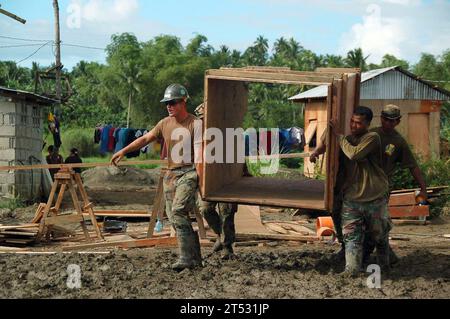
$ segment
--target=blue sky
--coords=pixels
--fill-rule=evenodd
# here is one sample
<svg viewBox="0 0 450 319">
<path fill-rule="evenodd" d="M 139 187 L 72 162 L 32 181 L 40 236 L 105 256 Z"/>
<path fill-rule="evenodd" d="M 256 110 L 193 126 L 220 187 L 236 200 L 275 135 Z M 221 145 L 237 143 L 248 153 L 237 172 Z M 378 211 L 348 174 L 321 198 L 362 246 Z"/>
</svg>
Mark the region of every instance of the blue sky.
<svg viewBox="0 0 450 319">
<path fill-rule="evenodd" d="M 419 59 L 421 52 L 439 54 L 450 47 L 450 0 L 239 0 L 210 1 L 204 0 L 178 1 L 172 0 L 162 1 L 144 0 L 60 0 L 63 43 L 105 48 L 112 34 L 122 32 L 133 32 L 142 42 L 161 34 L 177 35 L 185 45 L 197 33 L 207 36 L 210 44 L 217 48 L 223 43 L 233 49 L 243 50 L 253 43 L 258 35 L 266 36 L 271 44 L 279 37 L 293 37 L 306 48 L 321 54 L 344 54 L 354 47 L 362 47 L 366 54 L 370 54 L 369 61 L 378 63 L 386 52 L 415 63 Z M 27 24 L 23 25 L 0 14 L 0 60 L 21 61 L 39 48 L 37 43 L 1 38 L 3 36 L 42 40 L 53 40 L 53 15 L 52 0 L 0 0 L 1 7 L 27 19 Z M 81 60 L 104 61 L 104 51 L 63 46 L 62 51 L 63 64 L 69 68 Z M 51 43 L 20 64 L 28 67 L 34 60 L 43 65 L 49 65 L 54 59 Z M 29 47 L 5 47 L 20 44 L 37 44 Z M 67 23 L 68 19 L 72 21 L 79 21 L 79 26 Z"/>
</svg>

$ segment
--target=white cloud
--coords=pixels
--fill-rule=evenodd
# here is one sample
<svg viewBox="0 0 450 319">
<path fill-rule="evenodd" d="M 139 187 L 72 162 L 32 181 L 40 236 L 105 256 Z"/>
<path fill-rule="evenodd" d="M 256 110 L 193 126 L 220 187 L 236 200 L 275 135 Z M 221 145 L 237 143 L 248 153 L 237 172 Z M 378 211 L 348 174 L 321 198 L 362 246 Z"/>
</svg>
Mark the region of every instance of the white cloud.
<svg viewBox="0 0 450 319">
<path fill-rule="evenodd" d="M 372 4 L 367 7 L 367 15 L 363 17 L 363 22 L 353 26 L 349 32 L 343 35 L 343 41 L 342 45 L 343 53 L 354 48 L 361 47 L 366 54 L 370 54 L 368 61 L 378 63 L 386 53 L 392 54 L 399 57 L 402 56 L 401 49 L 401 44 L 407 37 L 404 27 L 399 19 L 382 17 L 380 6 Z"/>
<path fill-rule="evenodd" d="M 422 52 L 431 53 L 437 55 L 450 48 L 450 2 L 439 0 L 429 3 L 425 3 L 418 0 L 383 0 L 377 4 L 369 4 L 362 18 L 362 22 L 353 25 L 349 31 L 343 34 L 340 43 L 339 53 L 344 54 L 352 49 L 361 47 L 366 55 L 370 55 L 367 62 L 380 63 L 384 54 L 392 54 L 400 58 L 413 62 L 418 60 Z"/>
<path fill-rule="evenodd" d="M 139 7 L 139 4 L 137 0 L 90 0 L 86 1 L 76 0 L 72 0 L 70 5 L 78 5 L 80 8 L 82 18 L 90 22 L 98 22 L 109 23 L 131 19 L 137 11 Z"/>
</svg>

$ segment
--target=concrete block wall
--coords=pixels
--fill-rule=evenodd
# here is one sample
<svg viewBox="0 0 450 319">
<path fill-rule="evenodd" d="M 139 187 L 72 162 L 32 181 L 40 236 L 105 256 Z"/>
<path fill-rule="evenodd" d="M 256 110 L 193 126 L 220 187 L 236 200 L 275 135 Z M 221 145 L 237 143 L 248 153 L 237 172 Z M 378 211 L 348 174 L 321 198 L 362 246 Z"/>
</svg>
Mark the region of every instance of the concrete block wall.
<svg viewBox="0 0 450 319">
<path fill-rule="evenodd" d="M 42 106 L 36 105 L 20 100 L 13 100 L 0 97 L 0 165 L 18 166 L 23 165 L 30 165 L 41 164 L 35 160 L 42 158 L 44 111 Z M 41 170 L 26 171 L 0 172 L 0 195 L 9 197 L 18 196 L 24 199 L 31 200 L 38 198 L 40 194 L 41 178 Z"/>
</svg>

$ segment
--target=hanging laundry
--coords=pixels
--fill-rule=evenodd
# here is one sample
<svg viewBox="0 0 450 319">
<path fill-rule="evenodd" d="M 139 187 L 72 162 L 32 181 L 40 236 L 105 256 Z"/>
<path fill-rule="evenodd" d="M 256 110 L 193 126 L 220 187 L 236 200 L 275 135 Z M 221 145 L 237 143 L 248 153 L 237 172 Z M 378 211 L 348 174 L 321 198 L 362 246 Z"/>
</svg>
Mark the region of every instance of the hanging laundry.
<svg viewBox="0 0 450 319">
<path fill-rule="evenodd" d="M 108 125 L 104 127 L 102 131 L 100 143 L 100 153 L 104 155 L 105 154 L 108 152 L 109 138 L 109 133 L 112 127 L 111 125 Z"/>
<path fill-rule="evenodd" d="M 133 129 L 128 129 L 127 136 L 127 140 L 126 145 L 128 145 L 135 141 L 136 139 L 136 134 L 137 130 Z M 140 150 L 136 150 L 138 151 L 131 152 L 126 155 L 127 158 L 134 158 L 139 156 L 140 154 Z"/>
<path fill-rule="evenodd" d="M 114 152 L 115 146 L 115 140 L 114 135 L 116 128 L 112 127 L 109 132 L 108 139 L 108 152 Z"/>
<path fill-rule="evenodd" d="M 145 135 L 149 132 L 147 129 L 139 129 L 136 131 L 135 138 L 137 139 Z M 149 145 L 147 145 L 140 149 L 142 154 L 146 154 L 147 153 L 149 149 Z"/>
<path fill-rule="evenodd" d="M 96 127 L 94 131 L 94 142 L 95 144 L 99 144 L 101 140 L 101 136 L 103 127 Z"/>
<path fill-rule="evenodd" d="M 60 132 L 60 123 L 57 117 L 51 113 L 49 113 L 48 117 L 49 123 L 48 127 L 50 131 L 52 134 L 54 142 L 53 144 L 56 148 L 60 148 L 60 147 L 62 144 Z"/>
</svg>

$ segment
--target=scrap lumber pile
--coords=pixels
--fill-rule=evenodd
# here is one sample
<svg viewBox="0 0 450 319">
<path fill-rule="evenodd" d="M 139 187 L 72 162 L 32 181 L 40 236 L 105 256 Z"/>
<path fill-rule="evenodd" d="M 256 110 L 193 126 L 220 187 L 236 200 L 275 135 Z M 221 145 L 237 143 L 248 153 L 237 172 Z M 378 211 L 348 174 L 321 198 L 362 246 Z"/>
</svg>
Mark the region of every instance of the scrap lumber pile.
<svg viewBox="0 0 450 319">
<path fill-rule="evenodd" d="M 6 226 L 0 225 L 0 245 L 6 245 L 23 246 L 32 245 L 36 240 L 38 232 L 39 224 L 23 224 L 25 225 L 10 226 Z"/>
<path fill-rule="evenodd" d="M 426 202 L 422 204 L 416 194 L 417 189 L 407 189 L 403 190 L 396 190 L 391 192 L 389 204 L 389 211 L 391 218 L 395 219 L 395 223 L 413 223 L 414 221 L 408 218 L 415 218 L 418 223 L 426 224 L 426 217 L 430 217 L 430 207 Z M 448 189 L 448 186 L 442 186 L 440 187 L 431 187 L 427 189 L 427 193 L 429 200 L 440 196 L 442 191 Z"/>
</svg>

